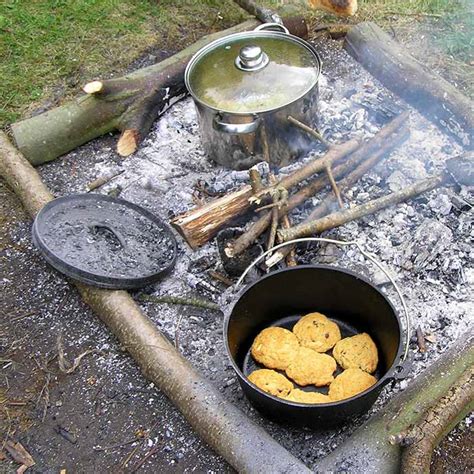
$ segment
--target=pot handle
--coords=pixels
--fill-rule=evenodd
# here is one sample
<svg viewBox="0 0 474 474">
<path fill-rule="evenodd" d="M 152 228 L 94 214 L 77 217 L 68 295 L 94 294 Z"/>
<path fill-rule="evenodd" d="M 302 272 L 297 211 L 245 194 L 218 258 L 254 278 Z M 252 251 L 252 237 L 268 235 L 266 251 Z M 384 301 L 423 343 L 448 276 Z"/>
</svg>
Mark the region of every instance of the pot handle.
<svg viewBox="0 0 474 474">
<path fill-rule="evenodd" d="M 344 241 L 332 239 L 315 237 L 309 237 L 292 240 L 279 244 L 263 253 L 252 262 L 241 275 L 235 286 L 237 288 L 242 284 L 245 278 L 251 269 L 268 255 L 278 249 L 298 243 L 307 242 L 323 242 L 330 243 L 341 246 L 356 246 L 361 253 L 365 257 L 378 267 L 387 277 L 394 287 L 397 293 L 402 305 L 405 317 L 406 325 L 406 336 L 405 347 L 402 359 L 402 361 L 406 361 L 409 350 L 410 336 L 412 329 L 412 325 L 411 320 L 405 300 L 399 287 L 392 276 L 376 258 L 362 248 L 361 244 L 356 241 Z"/>
<path fill-rule="evenodd" d="M 256 132 L 261 122 L 261 118 L 255 116 L 253 122 L 238 124 L 223 122 L 220 114 L 216 114 L 213 119 L 213 128 L 218 131 L 223 133 L 234 134 L 245 134 L 252 133 Z"/>
<path fill-rule="evenodd" d="M 275 31 L 279 31 L 286 34 L 290 34 L 289 30 L 282 24 L 275 22 L 268 22 L 260 25 L 255 28 L 254 31 L 262 31 L 266 30 Z"/>
</svg>

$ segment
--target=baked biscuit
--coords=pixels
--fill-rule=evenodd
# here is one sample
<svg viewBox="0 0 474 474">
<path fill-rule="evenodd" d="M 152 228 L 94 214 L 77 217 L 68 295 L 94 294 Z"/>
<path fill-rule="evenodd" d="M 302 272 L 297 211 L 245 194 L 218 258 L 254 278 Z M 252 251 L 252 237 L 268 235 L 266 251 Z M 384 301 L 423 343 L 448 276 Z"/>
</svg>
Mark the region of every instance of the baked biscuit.
<svg viewBox="0 0 474 474">
<path fill-rule="evenodd" d="M 258 334 L 253 343 L 251 349 L 251 353 L 254 359 L 269 368 L 285 370 L 297 354 L 299 347 L 299 343 L 297 337 L 290 331 L 286 329 L 278 327 L 270 327 L 263 330 Z"/>
<path fill-rule="evenodd" d="M 341 338 L 339 327 L 325 316 L 322 314 L 316 312 L 305 315 L 297 322 L 293 328 L 294 333 L 298 339 L 301 345 L 322 353 L 327 351 L 333 347 Z"/>
<path fill-rule="evenodd" d="M 334 379 L 333 374 L 336 370 L 337 366 L 336 361 L 329 355 L 319 353 L 311 349 L 301 346 L 296 356 L 286 370 L 286 375 L 295 382 L 302 386 L 313 385 L 318 386 L 324 386 L 330 384 Z"/>
<path fill-rule="evenodd" d="M 289 395 L 293 388 L 293 384 L 283 375 L 273 370 L 265 369 L 260 369 L 253 372 L 248 376 L 248 380 L 264 391 L 272 395 L 280 397 L 285 397 Z"/>
<path fill-rule="evenodd" d="M 302 390 L 295 388 L 290 393 L 288 396 L 284 397 L 286 400 L 296 402 L 310 404 L 325 403 L 329 403 L 332 401 L 329 396 L 318 392 L 306 392 Z"/>
<path fill-rule="evenodd" d="M 369 373 L 373 373 L 377 367 L 378 361 L 378 353 L 377 348 L 371 337 L 366 333 L 362 333 L 351 337 L 345 338 L 338 342 L 336 344 L 333 350 L 333 356 L 342 368 L 346 369 L 353 368 L 359 368 Z"/>
<path fill-rule="evenodd" d="M 376 378 L 364 371 L 358 368 L 349 368 L 337 376 L 331 384 L 329 388 L 329 396 L 331 400 L 336 401 L 352 397 L 374 385 L 377 381 Z"/>
</svg>

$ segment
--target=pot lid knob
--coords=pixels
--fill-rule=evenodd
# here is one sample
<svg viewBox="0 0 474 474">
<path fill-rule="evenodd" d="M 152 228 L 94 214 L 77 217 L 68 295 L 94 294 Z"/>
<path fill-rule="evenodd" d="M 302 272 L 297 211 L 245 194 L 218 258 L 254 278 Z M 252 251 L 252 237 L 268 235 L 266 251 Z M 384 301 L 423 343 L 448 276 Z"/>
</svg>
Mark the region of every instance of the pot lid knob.
<svg viewBox="0 0 474 474">
<path fill-rule="evenodd" d="M 246 45 L 241 48 L 238 56 L 235 61 L 236 67 L 242 70 L 247 71 L 255 71 L 264 68 L 268 64 L 269 60 L 268 56 L 262 50 L 259 46 L 255 45 Z"/>
</svg>

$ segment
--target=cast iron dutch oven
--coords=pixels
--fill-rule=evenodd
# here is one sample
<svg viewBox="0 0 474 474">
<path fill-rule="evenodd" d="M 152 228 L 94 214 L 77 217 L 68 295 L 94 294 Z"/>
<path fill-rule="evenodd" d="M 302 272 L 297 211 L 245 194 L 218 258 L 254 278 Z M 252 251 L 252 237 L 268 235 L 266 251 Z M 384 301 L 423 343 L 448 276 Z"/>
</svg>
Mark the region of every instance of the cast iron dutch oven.
<svg viewBox="0 0 474 474">
<path fill-rule="evenodd" d="M 384 294 L 366 279 L 353 272 L 332 266 L 318 265 L 303 265 L 273 272 L 246 287 L 239 295 L 226 316 L 224 333 L 227 351 L 243 391 L 253 405 L 263 414 L 277 421 L 299 426 L 320 427 L 341 424 L 369 410 L 386 384 L 400 377 L 404 368 L 401 364 L 408 352 L 410 325 L 405 303 L 398 287 L 390 276 L 372 256 L 364 251 L 357 242 L 343 242 L 330 239 L 308 238 L 290 242 L 324 241 L 344 245 L 354 245 L 386 274 L 394 285 L 401 299 L 407 320 L 406 324 L 407 334 L 404 345 L 402 325 L 396 310 Z M 250 355 L 250 348 L 255 337 L 263 329 L 270 326 L 280 326 L 291 330 L 298 319 L 305 314 L 317 311 L 323 313 L 339 325 L 343 338 L 366 331 L 374 339 L 379 351 L 379 362 L 375 375 L 379 381 L 367 390 L 351 398 L 327 404 L 304 404 L 287 401 L 268 394 L 247 380 L 247 376 L 259 367 Z M 249 269 L 248 268 L 237 284 L 242 281 Z M 254 264 L 266 256 L 266 251 Z M 309 390 L 321 390 L 314 387 Z"/>
<path fill-rule="evenodd" d="M 185 84 L 193 98 L 197 108 L 203 147 L 210 158 L 223 166 L 235 169 L 246 169 L 260 161 L 269 159 L 274 165 L 283 166 L 314 146 L 314 140 L 305 132 L 290 123 L 288 115 L 313 127 L 317 115 L 318 85 L 321 69 L 321 61 L 317 53 L 309 43 L 293 35 L 282 25 L 270 23 L 261 25 L 254 31 L 233 34 L 217 40 L 204 47 L 190 60 L 185 72 Z"/>
</svg>

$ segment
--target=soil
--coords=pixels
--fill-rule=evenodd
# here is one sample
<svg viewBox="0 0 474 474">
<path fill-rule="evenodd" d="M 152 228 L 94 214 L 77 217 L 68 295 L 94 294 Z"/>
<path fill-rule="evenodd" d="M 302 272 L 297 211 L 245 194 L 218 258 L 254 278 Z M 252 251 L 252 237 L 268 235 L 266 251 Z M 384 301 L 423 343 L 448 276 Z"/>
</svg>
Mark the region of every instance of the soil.
<svg viewBox="0 0 474 474">
<path fill-rule="evenodd" d="M 232 472 L 231 468 L 194 435 L 187 423 L 166 397 L 143 377 L 133 361 L 98 319 L 81 300 L 72 285 L 45 263 L 31 241 L 31 223 L 13 193 L 0 180 L 0 358 L 0 443 L 8 436 L 22 444 L 37 463 L 27 472 L 48 473 L 65 469 L 69 472 L 131 472 L 136 468 L 145 473 L 166 472 Z M 166 131 L 170 124 L 193 145 L 198 138 L 195 117 L 185 120 L 191 108 L 184 103 L 157 124 L 141 155 L 124 162 L 114 152 L 116 137 L 106 136 L 82 147 L 66 156 L 40 168 L 41 176 L 56 196 L 84 191 L 85 185 L 103 171 L 123 166 L 134 168 L 145 167 L 143 157 L 163 158 L 163 164 L 147 163 L 150 179 L 139 188 L 132 187 L 123 196 L 166 217 L 172 203 L 173 213 L 181 211 L 188 196 L 180 194 L 184 188 L 179 183 L 181 166 L 192 168 L 188 162 L 194 160 L 195 175 L 214 172 L 197 146 L 190 156 L 182 157 L 171 144 L 169 150 L 154 147 L 153 140 L 167 138 Z M 173 341 L 178 320 L 182 319 L 179 341 L 180 349 L 227 397 L 294 454 L 310 465 L 336 445 L 366 418 L 356 420 L 338 430 L 316 431 L 286 428 L 264 419 L 247 404 L 226 358 L 222 340 L 222 316 L 220 312 L 185 306 L 143 303 L 142 307 L 162 331 Z M 197 277 L 216 265 L 217 253 L 214 243 L 193 254 L 181 240 L 178 263 L 173 277 L 144 291 L 148 293 L 186 294 L 215 300 L 225 288 L 218 283 Z M 474 469 L 472 450 L 473 433 L 468 419 L 446 438 L 435 453 L 432 472 L 468 472 Z M 446 336 L 442 343 L 430 344 L 428 354 L 418 358 L 418 371 L 435 358 L 455 339 L 457 323 L 462 331 L 466 323 L 460 313 L 454 321 L 447 315 L 442 326 L 436 326 Z M 84 351 L 94 349 L 71 374 L 61 373 L 57 359 L 57 336 L 63 334 L 66 356 L 70 362 Z M 104 192 L 133 181 L 126 174 L 103 188 Z M 8 456 L 0 465 L 0 472 L 14 472 L 18 466 Z M 385 391 L 375 410 L 381 407 L 392 394 Z M 159 184 L 154 180 L 152 171 L 167 168 L 159 173 Z M 140 466 L 146 455 L 156 447 L 151 456 Z M 167 164 L 166 151 L 175 161 Z M 147 64 L 150 58 L 144 58 L 137 65 Z M 416 352 L 416 342 L 412 340 L 411 349 Z M 431 294 L 435 295 L 436 288 L 433 282 Z M 418 286 L 411 290 L 415 297 Z M 167 200 L 170 192 L 175 200 Z M 441 317 L 436 315 L 435 326 Z M 432 316 L 427 314 L 424 323 Z M 396 386 L 394 392 L 404 387 Z"/>
</svg>

